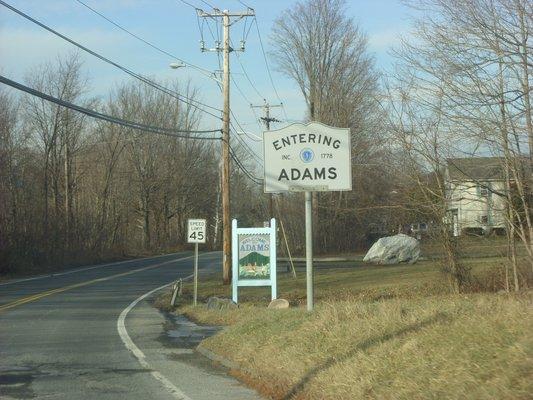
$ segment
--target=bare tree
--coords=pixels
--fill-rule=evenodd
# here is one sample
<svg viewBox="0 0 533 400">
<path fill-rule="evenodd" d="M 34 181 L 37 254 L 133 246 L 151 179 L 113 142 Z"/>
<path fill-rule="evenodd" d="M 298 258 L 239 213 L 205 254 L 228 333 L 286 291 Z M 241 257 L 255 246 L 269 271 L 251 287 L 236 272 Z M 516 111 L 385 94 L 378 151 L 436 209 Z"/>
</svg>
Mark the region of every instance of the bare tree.
<svg viewBox="0 0 533 400">
<path fill-rule="evenodd" d="M 27 96 L 24 104 L 26 127 L 43 154 L 43 242 L 56 249 L 69 248 L 72 235 L 71 231 L 73 220 L 72 204 L 74 183 L 73 164 L 74 155 L 79 147 L 85 119 L 83 115 L 35 97 Z M 46 63 L 30 73 L 26 80 L 32 87 L 66 101 L 79 103 L 86 90 L 87 81 L 81 75 L 81 62 L 77 54 L 71 54 L 65 57 L 59 57 L 55 63 Z M 54 224 L 50 227 L 50 195 L 53 203 Z M 48 242 L 50 237 L 54 238 L 52 243 Z"/>
<path fill-rule="evenodd" d="M 524 0 L 425 0 L 409 3 L 421 12 L 414 31 L 415 41 L 404 41 L 397 53 L 399 63 L 395 83 L 403 88 L 403 101 L 407 97 L 411 105 L 415 104 L 419 116 L 440 115 L 439 124 L 434 126 L 442 143 L 447 140 L 446 145 L 436 148 L 440 159 L 447 154 L 466 156 L 495 155 L 501 158 L 506 177 L 507 187 L 503 192 L 494 194 L 505 199 L 508 208 L 507 229 L 515 290 L 519 288 L 516 258 L 513 254 L 515 235 L 519 237 L 528 255 L 529 262 L 533 269 L 533 234 L 531 216 L 531 161 L 531 145 L 530 73 L 533 62 L 529 39 L 533 25 L 531 3 Z M 428 148 L 424 155 L 435 153 L 434 149 Z M 426 143 L 418 141 L 414 146 Z"/>
<path fill-rule="evenodd" d="M 3 274 L 5 265 L 16 268 L 44 268 L 51 264 L 92 261 L 127 254 L 139 254 L 139 249 L 148 252 L 174 250 L 186 246 L 186 222 L 190 217 L 205 217 L 211 226 L 216 226 L 218 198 L 219 155 L 216 141 L 195 140 L 195 133 L 175 138 L 142 132 L 105 122 L 87 119 L 78 113 L 29 95 L 18 96 L 0 91 L 0 256 Z M 82 64 L 76 55 L 67 55 L 33 69 L 27 76 L 28 85 L 63 100 L 144 124 L 186 131 L 198 130 L 201 120 L 198 109 L 162 91 L 134 82 L 121 83 L 102 104 L 87 98 L 87 83 L 83 76 Z M 243 174 L 235 169 L 233 182 L 235 189 L 234 213 L 254 224 L 262 220 L 261 201 L 252 212 L 246 196 L 258 197 L 257 187 Z M 189 83 L 166 82 L 166 86 L 192 100 L 198 98 L 198 91 Z M 236 154 L 246 163 L 239 148 L 235 147 Z M 209 235 L 208 242 L 215 247 L 214 235 Z"/>
<path fill-rule="evenodd" d="M 285 12 L 276 20 L 271 34 L 272 56 L 281 72 L 296 82 L 306 102 L 308 109 L 308 118 L 335 126 L 351 128 L 353 150 L 352 155 L 355 164 L 353 176 L 359 176 L 360 166 L 377 161 L 380 148 L 377 135 L 379 122 L 379 112 L 376 99 L 378 87 L 378 75 L 375 70 L 374 63 L 367 50 L 367 39 L 355 22 L 346 15 L 346 0 L 307 0 L 296 4 Z M 351 232 L 355 232 L 353 215 L 345 214 L 342 210 L 365 202 L 361 193 L 348 193 L 321 194 L 319 204 L 318 193 L 313 194 L 313 209 L 315 223 L 320 221 L 321 229 L 314 232 L 318 250 L 334 250 L 335 245 L 352 241 L 348 248 L 353 248 L 356 241 L 360 243 L 364 240 L 359 233 L 359 237 L 354 237 Z"/>
<path fill-rule="evenodd" d="M 136 191 L 135 211 L 139 218 L 137 222 L 142 231 L 144 247 L 150 250 L 153 246 L 153 233 L 157 236 L 154 241 L 159 245 L 170 242 L 171 232 L 170 221 L 175 221 L 178 237 L 173 235 L 174 239 L 182 240 L 187 218 L 196 210 L 202 209 L 206 212 L 216 188 L 216 166 L 212 153 L 211 145 L 201 140 L 174 139 L 134 132 L 127 132 L 132 139 L 126 145 L 127 162 L 132 168 L 131 180 Z M 163 93 L 139 84 L 127 84 L 120 87 L 109 106 L 113 113 L 142 123 L 185 130 L 192 130 L 197 127 L 199 119 L 196 109 L 181 104 Z M 185 88 L 187 97 L 192 98 L 196 96 L 195 90 L 190 86 Z M 180 86 L 175 86 L 174 91 L 181 91 Z"/>
<path fill-rule="evenodd" d="M 17 165 L 17 160 L 20 160 L 20 154 L 19 150 L 21 145 L 20 131 L 17 129 L 19 116 L 17 100 L 4 90 L 0 90 L 0 265 L 1 263 L 0 273 L 8 272 L 11 267 L 9 257 L 9 251 L 17 247 L 16 240 L 17 227 L 19 226 L 19 214 L 18 187 L 20 176 L 19 169 L 21 165 Z"/>
</svg>

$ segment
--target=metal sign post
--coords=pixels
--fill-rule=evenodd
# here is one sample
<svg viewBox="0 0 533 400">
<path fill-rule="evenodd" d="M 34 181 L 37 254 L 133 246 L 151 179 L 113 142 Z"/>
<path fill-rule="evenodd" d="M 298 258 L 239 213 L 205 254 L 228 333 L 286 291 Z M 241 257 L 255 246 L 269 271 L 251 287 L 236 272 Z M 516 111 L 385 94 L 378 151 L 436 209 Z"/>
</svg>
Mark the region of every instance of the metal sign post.
<svg viewBox="0 0 533 400">
<path fill-rule="evenodd" d="M 267 131 L 263 133 L 264 167 L 264 193 L 297 192 L 305 192 L 306 252 L 307 304 L 307 311 L 313 311 L 313 248 L 312 205 L 312 192 L 323 191 L 347 191 L 352 190 L 351 145 L 350 129 L 346 128 L 335 128 L 316 122 L 311 122 L 306 124 L 296 123 L 277 130 Z"/>
<path fill-rule="evenodd" d="M 312 206 L 312 193 L 306 190 L 305 195 L 305 228 L 306 250 L 306 276 L 307 298 L 307 310 L 312 312 L 313 308 L 313 302 L 314 297 L 313 288 L 313 251 Z"/>
<path fill-rule="evenodd" d="M 198 243 L 195 243 L 194 267 L 194 288 L 193 301 L 193 305 L 195 306 L 197 305 L 197 301 L 198 281 Z"/>
<path fill-rule="evenodd" d="M 193 282 L 194 288 L 193 301 L 193 305 L 196 306 L 197 304 L 198 277 L 198 243 L 206 243 L 206 219 L 188 219 L 188 243 L 195 243 L 194 262 Z"/>
</svg>

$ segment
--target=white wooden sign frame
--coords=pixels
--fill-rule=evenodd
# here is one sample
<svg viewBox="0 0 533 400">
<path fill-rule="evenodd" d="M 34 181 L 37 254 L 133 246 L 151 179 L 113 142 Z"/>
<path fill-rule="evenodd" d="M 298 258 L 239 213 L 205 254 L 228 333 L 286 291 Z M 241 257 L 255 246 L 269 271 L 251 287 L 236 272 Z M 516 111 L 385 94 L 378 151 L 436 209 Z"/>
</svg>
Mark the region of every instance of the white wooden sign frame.
<svg viewBox="0 0 533 400">
<path fill-rule="evenodd" d="M 273 217 L 270 222 L 270 227 L 246 228 L 239 228 L 236 218 L 232 220 L 232 299 L 236 304 L 238 301 L 238 288 L 249 286 L 260 287 L 271 286 L 271 300 L 277 299 L 277 283 L 276 244 L 276 221 Z M 239 235 L 269 235 L 270 242 L 269 251 L 270 279 L 239 279 Z"/>
</svg>

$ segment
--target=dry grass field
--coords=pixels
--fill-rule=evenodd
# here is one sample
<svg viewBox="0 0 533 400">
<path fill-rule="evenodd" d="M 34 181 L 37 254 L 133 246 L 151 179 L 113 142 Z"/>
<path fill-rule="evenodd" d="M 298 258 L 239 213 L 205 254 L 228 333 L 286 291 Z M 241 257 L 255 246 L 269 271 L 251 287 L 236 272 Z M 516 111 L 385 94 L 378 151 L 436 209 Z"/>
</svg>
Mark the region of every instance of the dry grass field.
<svg viewBox="0 0 533 400">
<path fill-rule="evenodd" d="M 271 310 L 267 308 L 269 289 L 249 288 L 240 292 L 240 309 L 213 311 L 202 306 L 190 307 L 190 284 L 186 284 L 183 297 L 177 311 L 200 323 L 228 325 L 221 333 L 204 341 L 201 345 L 242 366 L 234 374 L 270 398 L 283 399 L 530 399 L 533 392 L 533 294 L 527 290 L 514 294 L 486 292 L 487 286 L 496 285 L 502 260 L 494 257 L 464 259 L 475 274 L 471 293 L 458 295 L 448 291 L 437 262 L 429 260 L 414 265 L 368 266 L 355 262 L 317 269 L 315 277 L 316 289 L 316 310 L 312 313 L 305 312 L 305 277 L 301 270 L 296 280 L 287 272 L 279 275 L 279 296 L 289 299 L 292 308 L 285 310 Z M 203 302 L 211 295 L 230 297 L 230 288 L 222 286 L 220 276 L 201 277 L 200 298 Z M 168 302 L 168 294 L 159 302 Z"/>
<path fill-rule="evenodd" d="M 269 397 L 278 399 L 530 399 L 533 392 L 533 322 L 531 315 L 532 297 L 524 294 L 520 296 L 475 294 L 468 296 L 445 295 L 410 299 L 391 299 L 375 301 L 346 300 L 320 304 L 311 315 L 301 308 L 274 310 L 249 306 L 234 311 L 210 311 L 200 308 L 187 307 L 182 311 L 204 323 L 217 322 L 220 313 L 231 314 L 232 324 L 221 333 L 204 341 L 203 346 L 239 364 L 241 368 L 236 375 Z"/>
</svg>

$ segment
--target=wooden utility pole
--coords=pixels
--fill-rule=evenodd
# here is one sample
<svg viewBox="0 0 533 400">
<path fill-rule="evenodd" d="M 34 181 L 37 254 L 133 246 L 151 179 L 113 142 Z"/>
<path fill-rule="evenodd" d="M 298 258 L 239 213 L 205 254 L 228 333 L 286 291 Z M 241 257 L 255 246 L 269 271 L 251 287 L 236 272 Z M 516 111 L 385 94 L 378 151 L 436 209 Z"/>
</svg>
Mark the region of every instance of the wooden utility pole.
<svg viewBox="0 0 533 400">
<path fill-rule="evenodd" d="M 245 12 L 231 13 L 227 10 L 214 9 L 212 13 L 208 13 L 198 9 L 198 16 L 204 18 L 222 18 L 223 34 L 222 48 L 218 42 L 215 48 L 209 49 L 205 49 L 203 41 L 201 49 L 203 51 L 223 52 L 223 75 L 222 90 L 223 94 L 222 137 L 222 170 L 221 189 L 222 195 L 223 263 L 223 280 L 224 284 L 231 284 L 231 240 L 230 175 L 230 81 L 230 52 L 235 51 L 230 44 L 230 26 L 232 25 L 231 18 L 236 18 L 235 22 L 243 18 L 250 16 L 255 16 L 255 12 L 251 9 Z M 237 51 L 244 51 L 244 42 L 241 42 L 241 47 Z"/>
<path fill-rule="evenodd" d="M 256 105 L 250 104 L 251 108 L 262 108 L 265 115 L 259 119 L 264 123 L 264 124 L 267 131 L 270 131 L 270 122 L 282 122 L 277 119 L 270 116 L 270 108 L 280 107 L 284 106 L 282 104 L 270 105 L 266 100 L 264 105 Z M 269 195 L 269 219 L 275 218 L 274 214 L 273 195 L 271 192 Z"/>
</svg>

